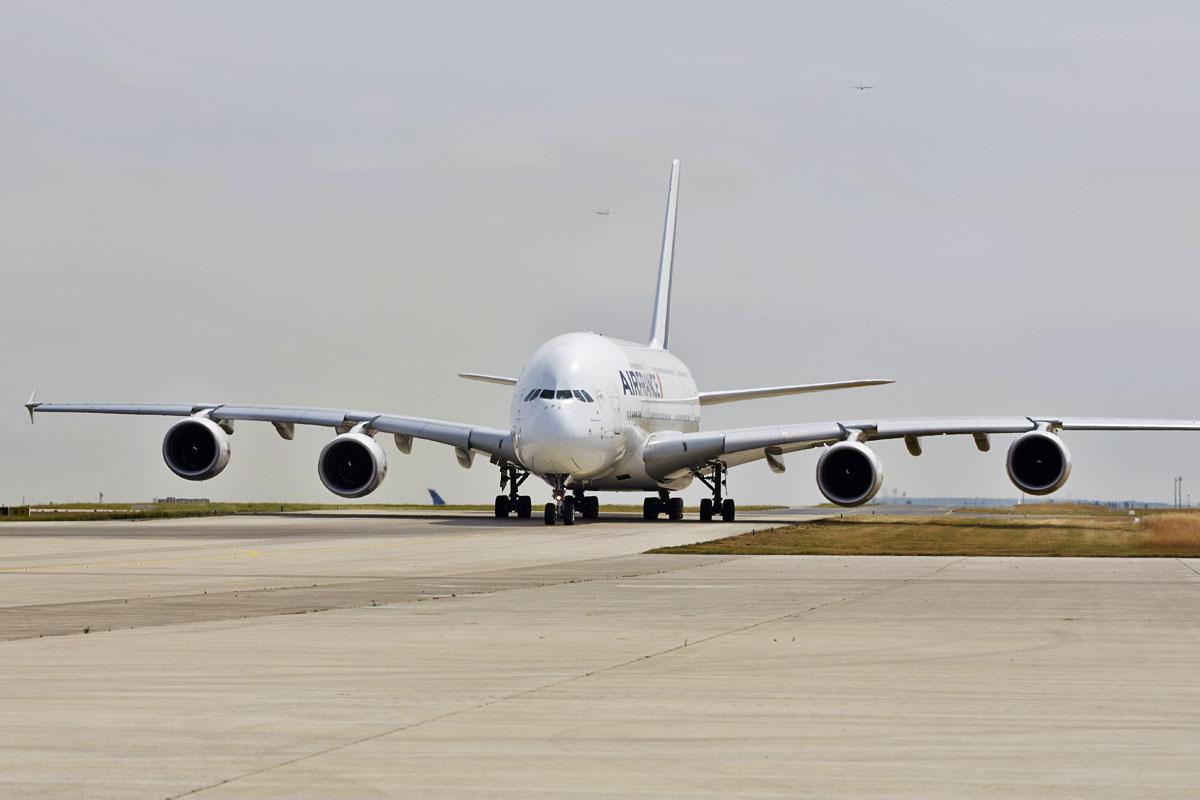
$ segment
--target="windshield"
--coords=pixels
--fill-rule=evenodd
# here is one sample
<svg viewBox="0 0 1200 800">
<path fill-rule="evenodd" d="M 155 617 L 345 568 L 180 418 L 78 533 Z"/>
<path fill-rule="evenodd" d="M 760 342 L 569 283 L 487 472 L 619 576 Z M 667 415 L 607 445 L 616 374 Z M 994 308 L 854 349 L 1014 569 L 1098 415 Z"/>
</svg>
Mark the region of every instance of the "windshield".
<svg viewBox="0 0 1200 800">
<path fill-rule="evenodd" d="M 568 400 L 575 399 L 583 402 L 590 403 L 595 402 L 591 394 L 585 390 L 579 389 L 533 389 L 525 395 L 524 401 L 527 402 L 537 399 L 549 400 L 551 399 Z"/>
</svg>

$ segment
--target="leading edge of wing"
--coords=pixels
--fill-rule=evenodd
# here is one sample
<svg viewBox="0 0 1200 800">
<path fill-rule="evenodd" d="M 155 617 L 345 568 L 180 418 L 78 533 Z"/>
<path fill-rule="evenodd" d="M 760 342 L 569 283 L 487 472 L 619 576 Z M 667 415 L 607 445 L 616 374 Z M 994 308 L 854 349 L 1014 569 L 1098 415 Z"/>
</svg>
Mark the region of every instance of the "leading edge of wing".
<svg viewBox="0 0 1200 800">
<path fill-rule="evenodd" d="M 1105 431 L 1200 431 L 1200 420 L 1105 417 L 994 416 L 835 421 L 699 432 L 687 434 L 661 434 L 651 438 L 644 451 L 645 466 L 652 475 L 664 476 L 718 459 L 735 465 L 764 457 L 769 449 L 778 454 L 826 445 L 853 438 L 866 441 L 910 437 L 920 438 L 928 436 L 1023 433 L 1043 428 L 1048 430 Z"/>
<path fill-rule="evenodd" d="M 376 431 L 432 441 L 462 449 L 472 449 L 515 460 L 509 431 L 438 420 L 356 411 L 304 407 L 215 404 L 156 404 L 50 403 L 34 402 L 27 405 L 32 417 L 34 413 L 64 413 L 142 415 L 181 417 L 203 414 L 214 421 L 257 421 L 275 423 L 310 425 L 340 429 L 363 423 Z"/>
</svg>

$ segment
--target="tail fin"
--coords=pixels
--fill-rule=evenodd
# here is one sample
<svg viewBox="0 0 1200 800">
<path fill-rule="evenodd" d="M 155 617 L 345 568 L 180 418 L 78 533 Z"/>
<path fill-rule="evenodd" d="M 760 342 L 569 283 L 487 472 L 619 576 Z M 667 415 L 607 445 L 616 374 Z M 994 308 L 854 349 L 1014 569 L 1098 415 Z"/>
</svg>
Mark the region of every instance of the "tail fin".
<svg viewBox="0 0 1200 800">
<path fill-rule="evenodd" d="M 671 286 L 672 277 L 680 161 L 675 159 L 672 166 L 660 263 L 654 310 L 651 327 L 649 346 L 658 349 L 664 349 L 667 345 L 669 326 Z"/>
<path fill-rule="evenodd" d="M 431 497 L 431 501 L 434 506 L 442 506 L 446 505 L 446 501 L 441 496 L 434 488 L 426 489 Z"/>
</svg>

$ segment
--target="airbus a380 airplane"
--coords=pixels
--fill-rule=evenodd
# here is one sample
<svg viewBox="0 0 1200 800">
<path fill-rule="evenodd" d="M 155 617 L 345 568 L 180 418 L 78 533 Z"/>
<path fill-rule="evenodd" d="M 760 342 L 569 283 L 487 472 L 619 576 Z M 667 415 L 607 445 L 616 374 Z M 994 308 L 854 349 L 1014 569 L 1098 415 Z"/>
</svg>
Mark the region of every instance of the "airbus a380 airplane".
<svg viewBox="0 0 1200 800">
<path fill-rule="evenodd" d="M 1060 430 L 1200 430 L 1200 420 L 1097 418 L 1035 416 L 841 420 L 725 430 L 700 430 L 700 412 L 707 405 L 889 383 L 878 379 L 700 393 L 687 367 L 667 350 L 679 171 L 677 159 L 671 173 L 655 305 L 648 344 L 634 343 L 586 332 L 570 333 L 549 340 L 535 351 L 519 378 L 463 373 L 461 377 L 513 387 L 510 428 L 502 429 L 363 411 L 215 404 L 63 404 L 28 401 L 31 422 L 36 412 L 154 415 L 184 417 L 168 429 L 161 449 L 166 464 L 177 476 L 202 481 L 220 474 L 229 463 L 234 421 L 269 421 L 284 439 L 292 440 L 296 424 L 326 426 L 337 432 L 318 455 L 318 475 L 331 493 L 350 498 L 366 496 L 381 485 L 388 464 L 377 434 L 392 434 L 400 452 L 409 453 L 416 438 L 453 447 L 460 465 L 469 468 L 479 452 L 500 468 L 502 493 L 495 498 L 495 516 L 531 517 L 531 497 L 518 491 L 530 474 L 552 486 L 553 501 L 544 505 L 545 524 L 573 524 L 575 516 L 598 517 L 597 490 L 655 493 L 644 501 L 644 518 L 682 519 L 683 499 L 672 495 L 699 479 L 713 494 L 701 502 L 700 519 L 735 519 L 735 503 L 724 495 L 727 468 L 764 458 L 776 474 L 785 471 L 784 454 L 823 447 L 816 466 L 816 484 L 826 499 L 841 506 L 855 506 L 871 501 L 882 485 L 882 467 L 868 441 L 902 438 L 912 456 L 921 455 L 921 438 L 939 435 L 971 435 L 979 451 L 990 449 L 990 434 L 1017 434 L 1007 453 L 1007 475 L 1021 491 L 1034 495 L 1050 494 L 1065 484 L 1072 465 Z"/>
</svg>

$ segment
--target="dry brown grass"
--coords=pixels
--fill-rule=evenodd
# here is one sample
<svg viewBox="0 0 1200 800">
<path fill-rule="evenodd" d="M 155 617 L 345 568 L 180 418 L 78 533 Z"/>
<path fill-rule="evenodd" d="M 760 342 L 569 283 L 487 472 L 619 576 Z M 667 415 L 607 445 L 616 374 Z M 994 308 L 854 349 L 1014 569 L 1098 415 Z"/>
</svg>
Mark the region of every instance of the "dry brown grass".
<svg viewBox="0 0 1200 800">
<path fill-rule="evenodd" d="M 968 514 L 987 514 L 1017 516 L 1097 516 L 1128 515 L 1127 509 L 1115 509 L 1084 503 L 1062 503 L 1036 502 L 1007 506 L 969 506 L 953 509 L 953 513 Z"/>
<path fill-rule="evenodd" d="M 651 551 L 657 553 L 748 554 L 1034 556 L 1153 557 L 1157 556 L 1200 557 L 1200 512 L 1155 512 L 1139 518 L 1113 513 L 1101 513 L 1089 516 L 1077 514 L 1029 519 L 1007 515 L 975 517 L 948 515 L 925 517 L 897 516 L 853 516 L 826 519 L 694 544 Z"/>
<path fill-rule="evenodd" d="M 1142 524 L 1142 532 L 1146 546 L 1167 555 L 1174 555 L 1181 551 L 1195 552 L 1197 544 L 1200 525 L 1200 512 L 1161 512 L 1145 517 Z"/>
</svg>

